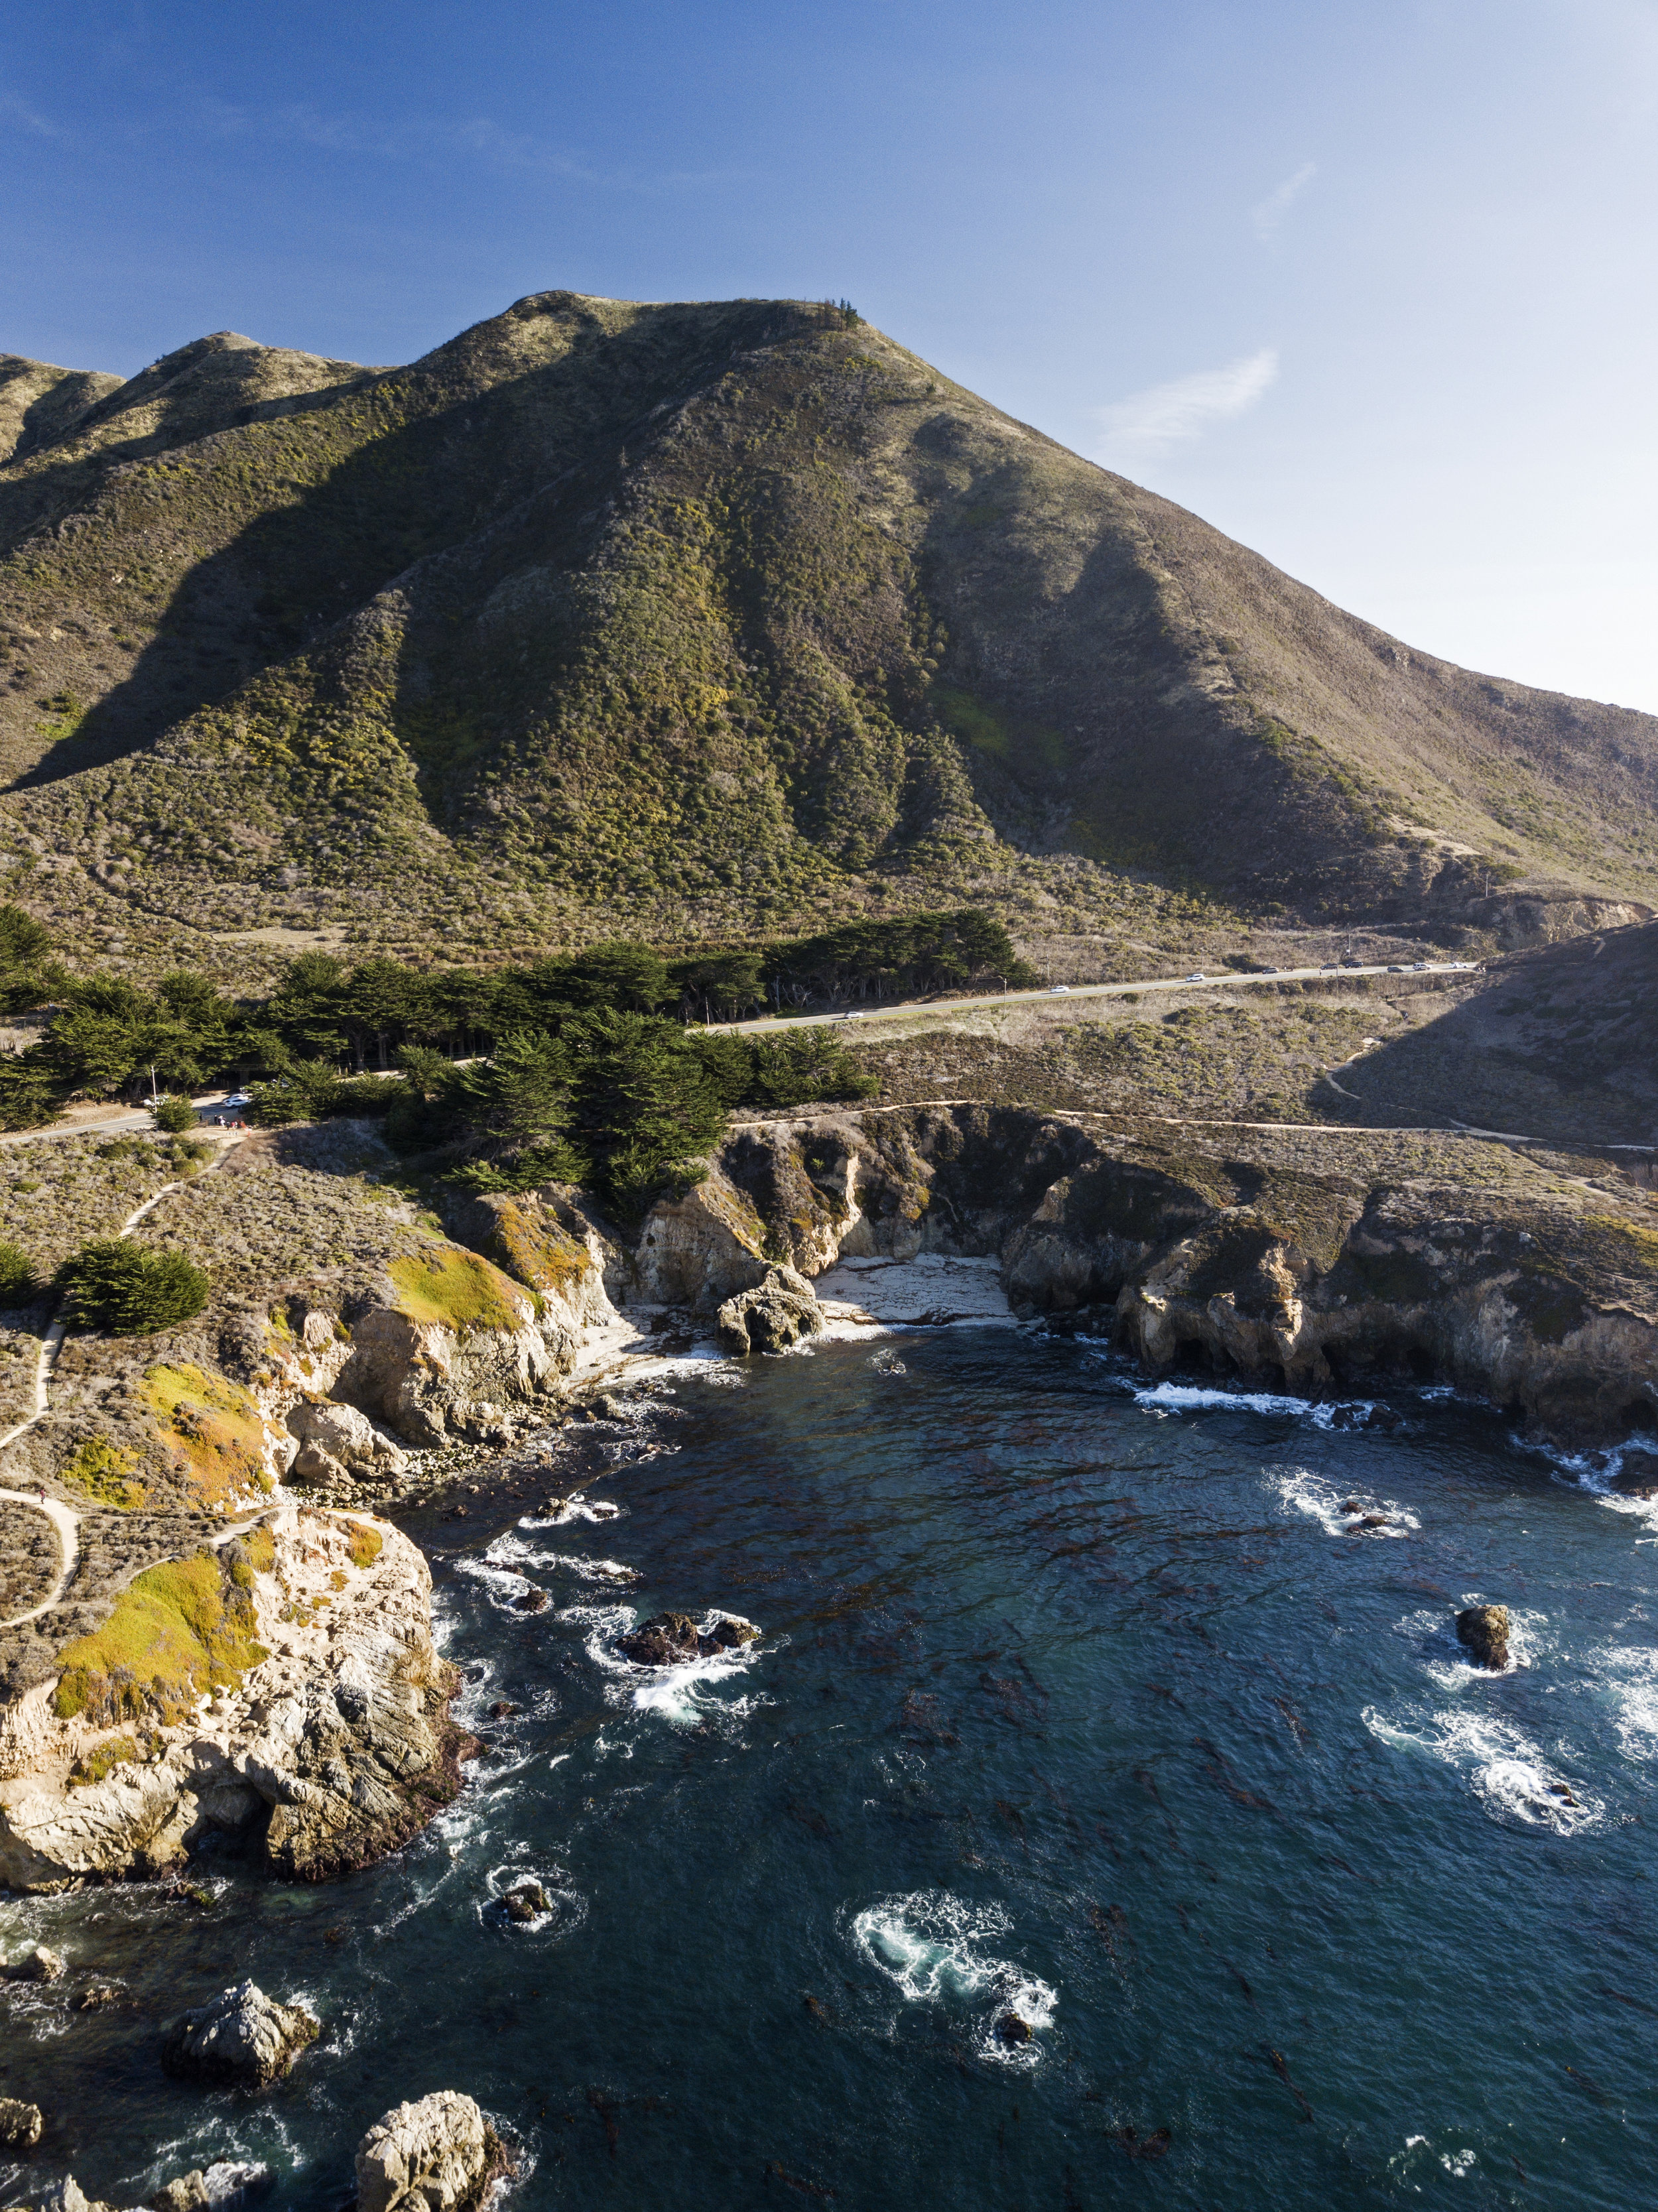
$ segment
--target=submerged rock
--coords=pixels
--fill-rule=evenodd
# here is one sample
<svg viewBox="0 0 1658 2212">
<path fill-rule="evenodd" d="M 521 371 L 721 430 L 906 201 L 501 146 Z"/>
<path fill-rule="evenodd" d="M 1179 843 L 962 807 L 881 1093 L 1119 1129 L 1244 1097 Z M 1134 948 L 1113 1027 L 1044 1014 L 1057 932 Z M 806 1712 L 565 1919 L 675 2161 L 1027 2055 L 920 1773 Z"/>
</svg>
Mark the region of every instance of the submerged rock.
<svg viewBox="0 0 1658 2212">
<path fill-rule="evenodd" d="M 532 1584 L 510 1600 L 511 1609 L 524 1613 L 538 1613 L 549 1609 L 551 1600 L 546 1591 Z"/>
<path fill-rule="evenodd" d="M 762 1283 L 728 1298 L 718 1309 L 717 1325 L 722 1341 L 729 1349 L 739 1353 L 781 1352 L 826 1327 L 825 1316 L 810 1283 L 790 1267 L 772 1267 Z"/>
<path fill-rule="evenodd" d="M 0 2098 L 0 2146 L 13 2153 L 32 2149 L 40 2141 L 43 2127 L 43 2116 L 38 2106 L 12 2098 Z"/>
<path fill-rule="evenodd" d="M 186 2011 L 169 2033 L 162 2051 L 162 2066 L 170 2075 L 215 2083 L 233 2082 L 263 2087 L 287 2069 L 296 2053 L 320 2034 L 319 2023 L 301 2007 L 283 2005 L 268 1997 L 250 1980 L 245 1980 L 200 2007 Z"/>
<path fill-rule="evenodd" d="M 995 2023 L 994 2031 L 998 2041 L 1008 2047 L 1017 2047 L 1029 2043 L 1033 2037 L 1032 2026 L 1015 2012 L 1009 2011 L 1001 2014 Z"/>
<path fill-rule="evenodd" d="M 358 2212 L 463 2212 L 479 2201 L 491 2179 L 505 2166 L 503 2146 L 476 2102 L 468 2096 L 445 2090 L 392 2109 L 364 2137 L 355 2157 Z"/>
<path fill-rule="evenodd" d="M 1510 1621 L 1507 1607 L 1500 1605 L 1484 1605 L 1460 1610 L 1454 1620 L 1459 1641 L 1468 1650 L 1476 1663 L 1493 1671 L 1502 1671 L 1509 1665 Z"/>
<path fill-rule="evenodd" d="M 44 1946 L 36 1946 L 22 1958 L 4 1968 L 5 1978 L 17 1982 L 55 1982 L 66 1972 L 65 1962 L 60 1955 Z"/>
</svg>

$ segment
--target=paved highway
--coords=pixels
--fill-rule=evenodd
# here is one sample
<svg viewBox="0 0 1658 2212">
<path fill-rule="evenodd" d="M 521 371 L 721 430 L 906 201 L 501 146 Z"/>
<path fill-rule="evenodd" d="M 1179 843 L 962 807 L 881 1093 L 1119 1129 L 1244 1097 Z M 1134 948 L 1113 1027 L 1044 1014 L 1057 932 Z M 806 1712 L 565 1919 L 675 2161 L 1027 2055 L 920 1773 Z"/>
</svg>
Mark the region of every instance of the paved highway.
<svg viewBox="0 0 1658 2212">
<path fill-rule="evenodd" d="M 710 1026 L 716 1030 L 772 1032 L 785 1028 L 896 1018 L 923 1013 L 955 1012 L 985 1007 L 1058 1000 L 1141 994 L 1152 991 L 1226 989 L 1292 981 L 1395 974 L 1477 973 L 1477 963 L 1449 962 L 1357 965 L 1314 966 L 1249 973 L 1226 971 L 1212 975 L 1196 971 L 1183 977 L 1164 977 L 966 997 L 954 997 L 899 1002 L 873 1008 L 776 1017 Z"/>
</svg>

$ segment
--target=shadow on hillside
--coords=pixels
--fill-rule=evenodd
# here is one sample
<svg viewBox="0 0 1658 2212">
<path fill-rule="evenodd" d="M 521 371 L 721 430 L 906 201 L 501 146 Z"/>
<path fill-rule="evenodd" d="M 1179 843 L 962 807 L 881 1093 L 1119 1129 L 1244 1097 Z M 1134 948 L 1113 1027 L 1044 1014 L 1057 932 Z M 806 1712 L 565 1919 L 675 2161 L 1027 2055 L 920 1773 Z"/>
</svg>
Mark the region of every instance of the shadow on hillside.
<svg viewBox="0 0 1658 2212">
<path fill-rule="evenodd" d="M 717 315 L 694 307 L 647 308 L 624 331 L 607 333 L 589 312 L 566 352 L 480 392 L 465 337 L 417 368 L 389 372 L 367 397 L 354 389 L 352 402 L 425 411 L 372 438 L 320 482 L 299 488 L 274 471 L 252 496 L 292 497 L 290 504 L 257 513 L 228 544 L 187 571 L 131 670 L 9 788 L 36 789 L 140 753 L 192 714 L 223 703 L 250 679 L 308 649 L 419 561 L 474 537 L 570 470 L 613 465 L 618 447 L 642 420 L 721 369 L 736 352 L 780 335 L 776 303 L 744 303 Z M 310 408 L 271 402 L 237 411 L 242 420 L 300 416 L 339 404 L 338 390 L 316 394 Z M 180 531 L 189 529 L 188 492 L 174 494 Z"/>
<path fill-rule="evenodd" d="M 1658 922 L 1546 945 L 1503 961 L 1480 990 L 1409 1035 L 1389 1041 L 1338 1077 L 1362 1102 L 1348 1107 L 1344 1119 L 1472 1126 L 1565 1143 L 1643 1145 L 1658 1144 Z M 1318 1096 L 1321 1110 L 1332 1107 L 1335 1095 L 1324 1085 Z"/>
</svg>

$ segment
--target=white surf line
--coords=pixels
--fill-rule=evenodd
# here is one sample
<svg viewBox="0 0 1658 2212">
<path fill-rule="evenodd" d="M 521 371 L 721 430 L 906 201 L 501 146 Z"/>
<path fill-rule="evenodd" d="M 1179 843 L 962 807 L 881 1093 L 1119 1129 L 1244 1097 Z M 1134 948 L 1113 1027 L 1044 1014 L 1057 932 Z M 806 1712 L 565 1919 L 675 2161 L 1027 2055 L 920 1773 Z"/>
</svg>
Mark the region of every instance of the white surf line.
<svg viewBox="0 0 1658 2212">
<path fill-rule="evenodd" d="M 59 1601 L 78 1559 L 78 1527 L 81 1516 L 62 1500 L 0 1488 L 0 1498 L 13 1501 L 44 1513 L 58 1532 L 64 1557 L 62 1570 L 48 1597 L 40 1604 L 0 1623 L 0 1627 L 23 1625 L 42 1615 Z M 54 1318 L 43 1338 L 37 1360 L 34 1382 L 35 1411 L 0 1438 L 1 1452 L 42 1421 L 50 1411 L 48 1385 L 66 1329 L 62 1318 Z M 186 1187 L 189 1179 L 180 1179 L 162 1186 L 128 1217 L 117 1233 L 123 1238 L 170 1193 Z M 233 1526 L 209 1540 L 215 1549 L 253 1522 Z M 206 1172 L 217 1166 L 240 1139 L 237 1136 L 223 1146 Z"/>
</svg>

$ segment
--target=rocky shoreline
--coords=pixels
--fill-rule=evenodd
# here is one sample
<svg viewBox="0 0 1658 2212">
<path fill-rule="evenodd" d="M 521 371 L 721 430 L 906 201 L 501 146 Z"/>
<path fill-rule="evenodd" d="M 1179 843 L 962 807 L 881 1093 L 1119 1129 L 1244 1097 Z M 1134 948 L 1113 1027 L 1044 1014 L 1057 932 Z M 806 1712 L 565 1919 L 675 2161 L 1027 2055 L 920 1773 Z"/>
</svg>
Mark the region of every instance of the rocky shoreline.
<svg viewBox="0 0 1658 2212">
<path fill-rule="evenodd" d="M 373 1133 L 359 1131 L 354 1173 L 308 1165 L 304 1133 L 266 1145 L 154 1216 L 159 1235 L 185 1239 L 210 1181 L 213 1220 L 269 1278 L 241 1284 L 189 1328 L 135 1347 L 70 1338 L 48 1415 L 13 1441 L 0 1482 L 31 1555 L 14 1579 L 31 1615 L 0 1626 L 0 1881 L 18 1890 L 163 1874 L 203 1848 L 250 1853 L 281 1879 L 323 1881 L 395 1850 L 458 1791 L 467 1743 L 448 1717 L 453 1680 L 432 1645 L 429 1571 L 419 1549 L 382 1515 L 454 1491 L 485 1462 L 533 1479 L 536 1457 L 503 1454 L 587 1410 L 608 1382 L 701 1337 L 740 1357 L 872 1325 L 855 1299 L 819 1297 L 920 1261 L 957 1271 L 958 1288 L 899 1317 L 924 1324 L 994 1310 L 1112 1340 L 1156 1374 L 1186 1368 L 1313 1395 L 1399 1379 L 1441 1382 L 1485 1398 L 1564 1450 L 1637 1443 L 1658 1420 L 1658 1205 L 1601 1163 L 1387 1133 L 1247 1131 L 963 1105 L 808 1113 L 735 1127 L 692 1188 L 657 1204 L 626 1239 L 565 1188 L 464 1200 L 441 1226 L 373 1182 Z M 325 1222 L 310 1250 L 261 1251 L 259 1224 L 314 1203 Z M 165 1673 L 142 1655 L 204 1603 L 219 1626 Z M 88 1495 L 85 1471 L 115 1464 L 142 1502 Z M 76 1535 L 53 1601 L 39 1604 L 64 1524 Z"/>
</svg>

